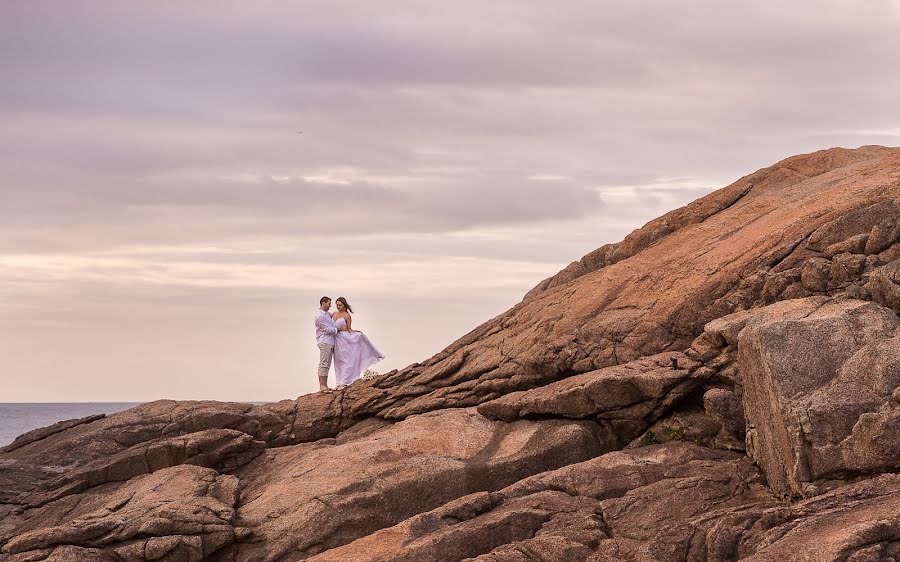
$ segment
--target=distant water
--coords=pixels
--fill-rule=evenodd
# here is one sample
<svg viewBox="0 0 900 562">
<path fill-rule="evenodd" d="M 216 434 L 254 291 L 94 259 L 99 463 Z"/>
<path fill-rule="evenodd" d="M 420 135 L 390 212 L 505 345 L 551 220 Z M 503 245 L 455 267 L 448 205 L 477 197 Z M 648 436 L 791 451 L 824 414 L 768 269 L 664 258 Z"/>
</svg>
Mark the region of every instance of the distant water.
<svg viewBox="0 0 900 562">
<path fill-rule="evenodd" d="M 63 420 L 82 418 L 90 415 L 103 413 L 109 414 L 125 410 L 140 404 L 138 403 L 0 403 L 0 448 L 10 443 L 19 435 L 34 429 L 50 425 Z"/>
</svg>

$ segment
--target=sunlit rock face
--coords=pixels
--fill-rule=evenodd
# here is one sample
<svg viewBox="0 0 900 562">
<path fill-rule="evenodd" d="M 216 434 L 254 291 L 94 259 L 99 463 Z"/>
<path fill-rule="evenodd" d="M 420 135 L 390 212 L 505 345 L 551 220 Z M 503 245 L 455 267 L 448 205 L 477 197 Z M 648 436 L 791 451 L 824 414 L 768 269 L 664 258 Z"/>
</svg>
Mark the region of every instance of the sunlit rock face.
<svg viewBox="0 0 900 562">
<path fill-rule="evenodd" d="M 651 222 L 616 244 L 605 245 L 535 287 L 512 309 L 477 328 L 430 359 L 326 395 L 316 394 L 268 405 L 159 401 L 109 416 L 91 416 L 27 433 L 0 451 L 0 560 L 427 561 L 794 560 L 900 560 L 900 291 L 900 149 L 865 147 L 854 150 L 835 149 L 789 158 Z"/>
</svg>

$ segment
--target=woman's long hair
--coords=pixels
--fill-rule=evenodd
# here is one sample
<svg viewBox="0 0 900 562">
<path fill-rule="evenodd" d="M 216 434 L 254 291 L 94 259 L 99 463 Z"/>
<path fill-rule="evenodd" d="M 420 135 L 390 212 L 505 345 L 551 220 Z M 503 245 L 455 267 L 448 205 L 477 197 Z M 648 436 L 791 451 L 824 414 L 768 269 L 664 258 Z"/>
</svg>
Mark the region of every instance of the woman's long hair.
<svg viewBox="0 0 900 562">
<path fill-rule="evenodd" d="M 347 312 L 352 313 L 353 311 L 351 307 L 347 301 L 344 297 L 338 297 L 335 302 L 339 302 L 343 304 Z"/>
</svg>

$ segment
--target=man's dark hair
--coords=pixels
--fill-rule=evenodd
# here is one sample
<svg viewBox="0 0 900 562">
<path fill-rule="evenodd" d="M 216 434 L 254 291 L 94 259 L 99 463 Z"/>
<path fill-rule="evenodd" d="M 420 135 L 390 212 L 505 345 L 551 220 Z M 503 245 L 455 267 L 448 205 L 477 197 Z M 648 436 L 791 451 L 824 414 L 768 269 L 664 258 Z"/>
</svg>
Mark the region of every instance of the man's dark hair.
<svg viewBox="0 0 900 562">
<path fill-rule="evenodd" d="M 326 302 L 327 301 L 331 301 L 330 297 L 324 296 L 320 299 L 320 306 Z"/>
</svg>

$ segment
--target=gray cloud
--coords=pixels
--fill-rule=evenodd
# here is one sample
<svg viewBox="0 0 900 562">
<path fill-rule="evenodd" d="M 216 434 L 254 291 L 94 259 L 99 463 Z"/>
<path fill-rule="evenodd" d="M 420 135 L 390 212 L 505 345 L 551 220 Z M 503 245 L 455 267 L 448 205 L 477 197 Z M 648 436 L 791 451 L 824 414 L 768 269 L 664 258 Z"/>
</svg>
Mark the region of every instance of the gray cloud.
<svg viewBox="0 0 900 562">
<path fill-rule="evenodd" d="M 328 222 L 321 215 L 340 206 L 359 232 L 447 231 L 535 220 L 577 219 L 602 211 L 606 198 L 593 198 L 589 189 L 600 185 L 648 183 L 661 176 L 688 175 L 723 183 L 783 156 L 828 145 L 896 142 L 896 133 L 852 133 L 896 127 L 900 76 L 887 70 L 900 64 L 897 2 L 850 2 L 782 3 L 769 1 L 723 5 L 712 2 L 567 2 L 544 7 L 511 2 L 459 2 L 437 8 L 408 1 L 375 7 L 364 2 L 334 2 L 324 6 L 271 1 L 254 4 L 200 2 L 189 6 L 91 1 L 77 4 L 43 1 L 6 6 L 0 26 L 0 114 L 7 126 L 0 133 L 0 193 L 4 198 L 2 238 L 5 251 L 50 247 L 54 237 L 76 247 L 80 227 L 87 242 L 193 241 L 219 236 L 304 236 Z M 266 182 L 246 188 L 221 182 L 225 176 L 315 176 L 325 170 L 350 168 L 354 177 L 341 188 L 293 179 L 288 185 Z M 526 181 L 532 175 L 563 175 L 572 181 L 544 184 Z M 34 235 L 55 228 L 76 229 L 72 236 Z M 650 207 L 664 200 L 649 194 L 644 200 Z M 167 227 L 176 221 L 187 226 L 177 232 Z"/>
<path fill-rule="evenodd" d="M 84 338 L 106 334 L 103 321 L 126 327 L 129 307 L 138 307 L 148 339 L 168 321 L 149 306 L 160 306 L 187 325 L 205 326 L 212 342 L 224 317 L 254 317 L 256 329 L 276 340 L 284 337 L 254 307 L 274 311 L 294 307 L 311 272 L 340 270 L 360 298 L 379 299 L 379 311 L 402 310 L 406 296 L 385 296 L 394 286 L 457 316 L 450 330 L 434 320 L 428 340 L 409 341 L 410 349 L 424 355 L 459 335 L 458 330 L 501 310 L 532 284 L 594 248 L 619 239 L 643 222 L 788 155 L 829 147 L 900 143 L 900 4 L 895 0 L 774 2 L 569 1 L 550 3 L 456 1 L 445 3 L 336 1 L 321 3 L 279 1 L 183 3 L 37 0 L 4 4 L 0 27 L 0 273 L 0 317 L 17 333 L 9 318 L 86 326 Z M 459 306 L 458 269 L 482 283 L 467 293 L 477 305 Z M 53 311 L 69 301 L 90 302 L 63 319 Z M 193 315 L 192 302 L 219 309 L 215 318 Z M 50 359 L 44 367 L 27 366 L 29 375 L 66 369 Z M 39 348 L 40 328 L 34 331 L 22 349 Z M 245 357 L 264 355 L 262 342 Z"/>
</svg>

